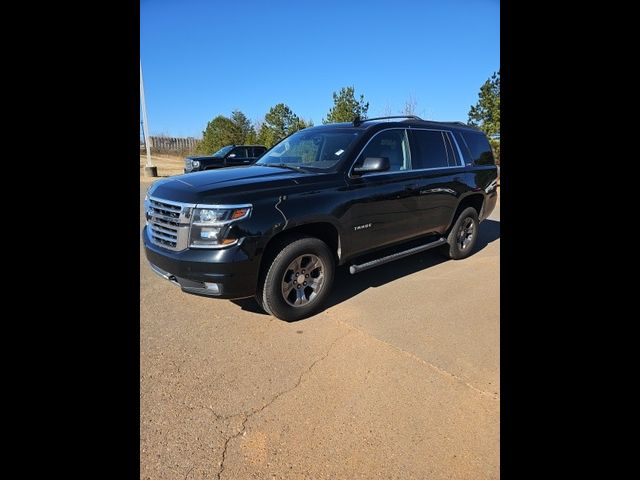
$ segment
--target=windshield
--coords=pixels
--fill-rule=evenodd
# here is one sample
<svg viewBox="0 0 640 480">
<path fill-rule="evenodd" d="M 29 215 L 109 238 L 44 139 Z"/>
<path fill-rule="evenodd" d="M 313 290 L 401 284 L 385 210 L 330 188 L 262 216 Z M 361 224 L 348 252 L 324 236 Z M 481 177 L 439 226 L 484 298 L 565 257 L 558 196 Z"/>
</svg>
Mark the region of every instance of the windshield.
<svg viewBox="0 0 640 480">
<path fill-rule="evenodd" d="M 227 154 L 233 147 L 234 146 L 227 146 L 223 147 L 214 153 L 213 152 L 212 156 L 217 157 L 221 157 Z"/>
<path fill-rule="evenodd" d="M 327 170 L 335 165 L 342 159 L 345 152 L 358 136 L 360 132 L 330 130 L 332 131 L 313 130 L 309 131 L 302 130 L 288 137 L 279 143 L 260 158 L 256 165 L 285 165 L 298 168 Z"/>
</svg>

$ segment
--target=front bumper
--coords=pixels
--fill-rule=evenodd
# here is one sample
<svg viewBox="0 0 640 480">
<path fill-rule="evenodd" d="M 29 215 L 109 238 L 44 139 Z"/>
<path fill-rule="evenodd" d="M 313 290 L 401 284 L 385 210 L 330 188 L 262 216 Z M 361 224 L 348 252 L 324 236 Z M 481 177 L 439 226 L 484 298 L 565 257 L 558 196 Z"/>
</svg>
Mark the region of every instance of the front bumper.
<svg viewBox="0 0 640 480">
<path fill-rule="evenodd" d="M 142 233 L 146 257 L 155 273 L 177 285 L 185 292 L 199 295 L 203 295 L 220 298 L 240 298 L 255 295 L 260 259 L 256 256 L 249 256 L 243 242 L 232 246 L 220 249 L 188 249 L 177 252 L 165 249 L 154 244 L 149 240 L 146 225 Z"/>
</svg>

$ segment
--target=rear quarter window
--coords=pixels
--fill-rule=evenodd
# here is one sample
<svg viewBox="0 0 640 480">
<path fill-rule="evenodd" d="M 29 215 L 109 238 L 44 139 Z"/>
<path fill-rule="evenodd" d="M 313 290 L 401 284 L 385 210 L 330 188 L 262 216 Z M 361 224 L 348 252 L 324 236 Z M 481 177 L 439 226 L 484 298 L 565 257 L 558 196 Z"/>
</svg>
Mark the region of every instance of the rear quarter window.
<svg viewBox="0 0 640 480">
<path fill-rule="evenodd" d="M 485 135 L 479 132 L 463 132 L 461 133 L 470 152 L 473 163 L 477 165 L 492 165 L 495 163 L 490 145 Z"/>
</svg>

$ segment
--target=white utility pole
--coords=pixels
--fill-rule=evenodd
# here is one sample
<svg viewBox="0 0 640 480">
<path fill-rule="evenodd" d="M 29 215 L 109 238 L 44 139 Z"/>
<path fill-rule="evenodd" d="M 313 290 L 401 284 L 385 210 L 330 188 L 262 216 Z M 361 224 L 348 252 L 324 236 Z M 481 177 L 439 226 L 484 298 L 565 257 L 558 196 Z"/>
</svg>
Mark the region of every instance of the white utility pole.
<svg viewBox="0 0 640 480">
<path fill-rule="evenodd" d="M 150 147 L 149 138 L 148 123 L 146 111 L 146 107 L 144 93 L 143 78 L 141 62 L 140 60 L 140 92 L 141 104 L 143 119 L 143 131 L 146 149 L 147 160 L 146 165 L 147 168 L 153 168 L 154 166 L 151 160 Z"/>
</svg>

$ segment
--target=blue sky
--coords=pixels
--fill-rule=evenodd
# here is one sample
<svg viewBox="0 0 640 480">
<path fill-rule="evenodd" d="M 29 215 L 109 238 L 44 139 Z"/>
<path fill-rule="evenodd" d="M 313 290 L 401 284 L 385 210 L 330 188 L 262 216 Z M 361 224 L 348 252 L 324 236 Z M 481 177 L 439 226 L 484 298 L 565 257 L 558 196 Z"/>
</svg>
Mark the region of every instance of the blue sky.
<svg viewBox="0 0 640 480">
<path fill-rule="evenodd" d="M 417 112 L 425 119 L 466 121 L 469 107 L 476 102 L 480 86 L 499 66 L 499 0 L 324 0 L 320 1 L 250 0 L 140 0 L 140 46 L 150 133 L 200 137 L 208 121 L 219 114 L 229 115 L 233 109 L 240 109 L 253 121 L 261 119 L 271 106 L 283 101 L 299 116 L 319 124 L 332 105 L 332 92 L 350 84 L 369 101 L 369 117 L 383 115 L 389 110 L 398 115 L 409 97 L 417 102 Z"/>
</svg>

